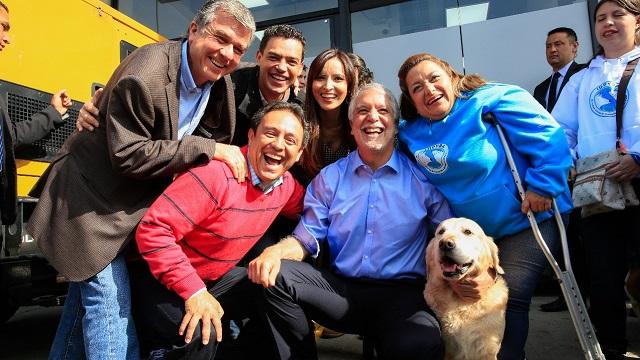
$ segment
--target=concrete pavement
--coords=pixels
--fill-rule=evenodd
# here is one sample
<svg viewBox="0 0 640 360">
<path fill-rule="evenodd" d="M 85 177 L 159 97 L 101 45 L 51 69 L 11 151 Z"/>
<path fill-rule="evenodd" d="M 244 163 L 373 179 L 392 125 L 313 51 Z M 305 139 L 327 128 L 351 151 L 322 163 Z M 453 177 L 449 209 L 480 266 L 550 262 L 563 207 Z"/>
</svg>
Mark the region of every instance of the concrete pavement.
<svg viewBox="0 0 640 360">
<path fill-rule="evenodd" d="M 575 360 L 583 359 L 582 352 L 568 311 L 553 313 L 546 313 L 539 310 L 539 305 L 553 300 L 556 297 L 542 296 L 535 296 L 533 302 L 530 313 L 530 330 L 526 348 L 527 360 Z M 318 344 L 320 356 L 320 360 L 350 360 L 361 359 L 362 353 L 362 342 L 355 335 L 345 335 L 339 338 L 331 339 L 321 339 Z M 629 351 L 626 355 L 631 359 L 640 357 L 640 319 L 636 317 L 629 317 L 627 331 L 629 342 Z"/>
<path fill-rule="evenodd" d="M 36 307 L 26 307 L 20 309 L 16 315 L 8 322 L 0 327 L 0 358 L 8 360 L 39 359 L 47 359 L 48 350 L 61 312 L 61 307 L 48 308 Z M 535 296 L 530 314 L 530 332 L 526 348 L 528 360 L 577 360 L 582 359 L 582 353 L 568 312 L 552 313 L 545 313 L 538 310 L 540 304 L 551 301 L 555 297 L 543 296 Z M 362 342 L 355 335 L 347 335 L 334 339 L 320 339 L 318 346 L 321 360 L 353 360 L 362 358 Z M 631 358 L 640 358 L 640 319 L 635 317 L 629 317 L 628 322 L 629 353 L 627 355 Z"/>
</svg>

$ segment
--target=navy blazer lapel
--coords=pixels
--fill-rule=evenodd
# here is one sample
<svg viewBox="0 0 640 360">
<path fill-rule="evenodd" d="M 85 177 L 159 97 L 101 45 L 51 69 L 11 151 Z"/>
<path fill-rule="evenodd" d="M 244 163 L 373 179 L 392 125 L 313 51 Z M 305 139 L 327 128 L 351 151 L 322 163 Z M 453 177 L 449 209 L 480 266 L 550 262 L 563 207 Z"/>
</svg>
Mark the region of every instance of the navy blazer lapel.
<svg viewBox="0 0 640 360">
<path fill-rule="evenodd" d="M 534 97 L 546 110 L 546 97 L 548 89 L 550 84 L 551 78 L 551 76 L 547 78 L 540 84 L 534 89 Z"/>
<path fill-rule="evenodd" d="M 557 97 L 559 97 L 564 87 L 569 80 L 572 75 L 579 70 L 580 70 L 579 65 L 574 61 L 573 61 L 566 73 L 561 84 L 557 94 Z"/>
<path fill-rule="evenodd" d="M 558 89 L 558 93 L 557 97 L 559 97 L 562 92 L 562 90 L 569 80 L 570 76 L 575 72 L 576 62 L 572 60 L 571 65 L 567 71 L 567 72 L 562 78 L 562 83 L 560 84 L 560 88 Z"/>
<path fill-rule="evenodd" d="M 170 122 L 170 127 L 171 139 L 174 140 L 178 138 L 179 118 L 180 75 L 181 51 L 182 42 L 177 42 L 169 48 L 168 71 L 167 75 L 170 81 L 165 88 L 167 98 Z"/>
</svg>

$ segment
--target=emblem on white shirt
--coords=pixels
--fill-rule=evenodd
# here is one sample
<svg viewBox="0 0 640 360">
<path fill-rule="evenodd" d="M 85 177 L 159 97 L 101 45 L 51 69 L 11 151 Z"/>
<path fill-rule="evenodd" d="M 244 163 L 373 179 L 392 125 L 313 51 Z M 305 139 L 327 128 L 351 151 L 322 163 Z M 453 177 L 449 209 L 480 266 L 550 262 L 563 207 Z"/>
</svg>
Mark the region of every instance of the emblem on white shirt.
<svg viewBox="0 0 640 360">
<path fill-rule="evenodd" d="M 448 167 L 447 163 L 448 147 L 446 144 L 436 144 L 429 147 L 416 151 L 414 154 L 416 161 L 428 171 L 433 174 L 441 174 L 445 172 Z"/>
<path fill-rule="evenodd" d="M 589 97 L 590 107 L 593 113 L 601 117 L 614 117 L 616 112 L 616 103 L 618 87 L 618 83 L 611 81 L 606 81 L 593 89 Z M 626 95 L 628 100 L 629 91 L 627 88 Z"/>
</svg>

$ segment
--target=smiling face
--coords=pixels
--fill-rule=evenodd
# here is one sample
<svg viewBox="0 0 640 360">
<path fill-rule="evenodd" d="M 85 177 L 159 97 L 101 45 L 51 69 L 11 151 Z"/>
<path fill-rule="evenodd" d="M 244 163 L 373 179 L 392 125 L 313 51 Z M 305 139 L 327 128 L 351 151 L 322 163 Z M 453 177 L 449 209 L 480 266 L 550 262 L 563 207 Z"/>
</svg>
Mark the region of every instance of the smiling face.
<svg viewBox="0 0 640 360">
<path fill-rule="evenodd" d="M 608 1 L 600 6 L 596 12 L 595 21 L 595 31 L 597 40 L 604 50 L 604 53 L 607 58 L 617 58 L 632 50 L 635 45 L 635 37 L 640 25 L 640 16 L 636 16 L 619 6 L 614 2 Z"/>
<path fill-rule="evenodd" d="M 383 91 L 375 88 L 362 90 L 354 100 L 355 104 L 352 111 L 351 121 L 351 133 L 354 137 L 360 156 L 364 162 L 374 169 L 384 164 L 390 157 L 393 151 L 395 136 L 397 132 L 397 127 L 393 116 L 391 107 L 387 102 Z"/>
<path fill-rule="evenodd" d="M 248 157 L 255 172 L 263 184 L 267 184 L 277 179 L 281 176 L 296 162 L 297 162 L 302 154 L 303 136 L 303 128 L 301 122 L 292 112 L 285 110 L 274 110 L 265 114 L 256 130 L 250 129 L 248 136 L 249 141 L 248 150 Z"/>
<path fill-rule="evenodd" d="M 453 86 L 450 75 L 444 69 L 434 62 L 428 61 L 422 61 L 416 65 L 407 73 L 406 80 L 407 88 L 411 99 L 418 113 L 425 118 L 433 120 L 439 120 L 448 115 L 455 101 Z"/>
<path fill-rule="evenodd" d="M 296 79 L 300 74 L 302 70 L 303 62 L 302 64 L 303 45 L 298 39 L 294 39 L 279 37 L 272 37 L 267 43 L 263 51 L 258 51 L 256 55 L 256 61 L 260 68 L 259 75 L 259 89 L 267 101 L 279 100 L 283 98 L 290 87 L 294 85 Z"/>
<path fill-rule="evenodd" d="M 339 110 L 340 105 L 344 102 L 347 96 L 348 90 L 347 78 L 345 72 L 345 67 L 336 56 L 326 61 L 320 73 L 313 79 L 312 86 L 312 90 L 313 96 L 321 109 L 325 111 L 334 111 Z"/>
<path fill-rule="evenodd" d="M 217 13 L 214 20 L 209 23 L 203 29 L 199 29 L 194 21 L 190 25 L 188 39 L 189 44 L 188 51 L 189 66 L 195 83 L 200 86 L 209 81 L 213 82 L 230 73 L 237 67 L 241 57 L 245 52 L 251 39 L 251 31 L 243 26 L 231 16 L 222 11 Z"/>
<path fill-rule="evenodd" d="M 10 25 L 9 16 L 8 12 L 0 5 L 0 52 L 10 43 L 10 37 L 8 33 L 10 29 Z"/>
<path fill-rule="evenodd" d="M 435 236 L 429 244 L 428 252 L 432 252 L 442 272 L 442 277 L 450 279 L 460 279 L 466 276 L 472 277 L 491 268 L 499 274 L 504 274 L 503 270 L 499 264 L 498 249 L 491 237 L 487 237 L 479 225 L 470 219 L 462 218 L 451 218 L 442 222 L 436 230 Z"/>
<path fill-rule="evenodd" d="M 557 71 L 573 60 L 577 54 L 578 43 L 571 38 L 566 32 L 557 32 L 548 36 L 546 42 L 546 55 L 549 65 L 556 71 Z"/>
</svg>

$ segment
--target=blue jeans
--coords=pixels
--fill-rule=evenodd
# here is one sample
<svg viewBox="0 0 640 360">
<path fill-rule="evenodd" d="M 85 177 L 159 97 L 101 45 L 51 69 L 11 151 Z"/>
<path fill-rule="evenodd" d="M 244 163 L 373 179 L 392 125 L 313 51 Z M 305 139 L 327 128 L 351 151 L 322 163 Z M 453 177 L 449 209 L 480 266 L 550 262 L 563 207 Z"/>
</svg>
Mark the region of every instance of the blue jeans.
<svg viewBox="0 0 640 360">
<path fill-rule="evenodd" d="M 547 260 L 535 239 L 533 232 L 530 228 L 516 234 L 504 237 L 496 240 L 499 250 L 500 264 L 505 272 L 504 276 L 509 289 L 509 296 L 506 314 L 506 324 L 504 336 L 498 359 L 503 360 L 520 360 L 524 358 L 524 351 L 529 329 L 529 309 L 532 297 L 540 276 L 547 264 Z M 540 231 L 547 245 L 552 252 L 556 253 L 560 245 L 560 238 L 555 219 L 551 218 L 539 224 Z M 566 224 L 567 217 L 562 217 Z"/>
<path fill-rule="evenodd" d="M 124 258 L 120 255 L 115 259 L 104 269 L 94 276 L 84 281 L 76 282 L 70 282 L 68 292 L 63 311 L 49 356 L 49 359 L 136 359 L 140 358 L 137 338 L 131 312 L 130 290 L 128 273 Z"/>
</svg>

